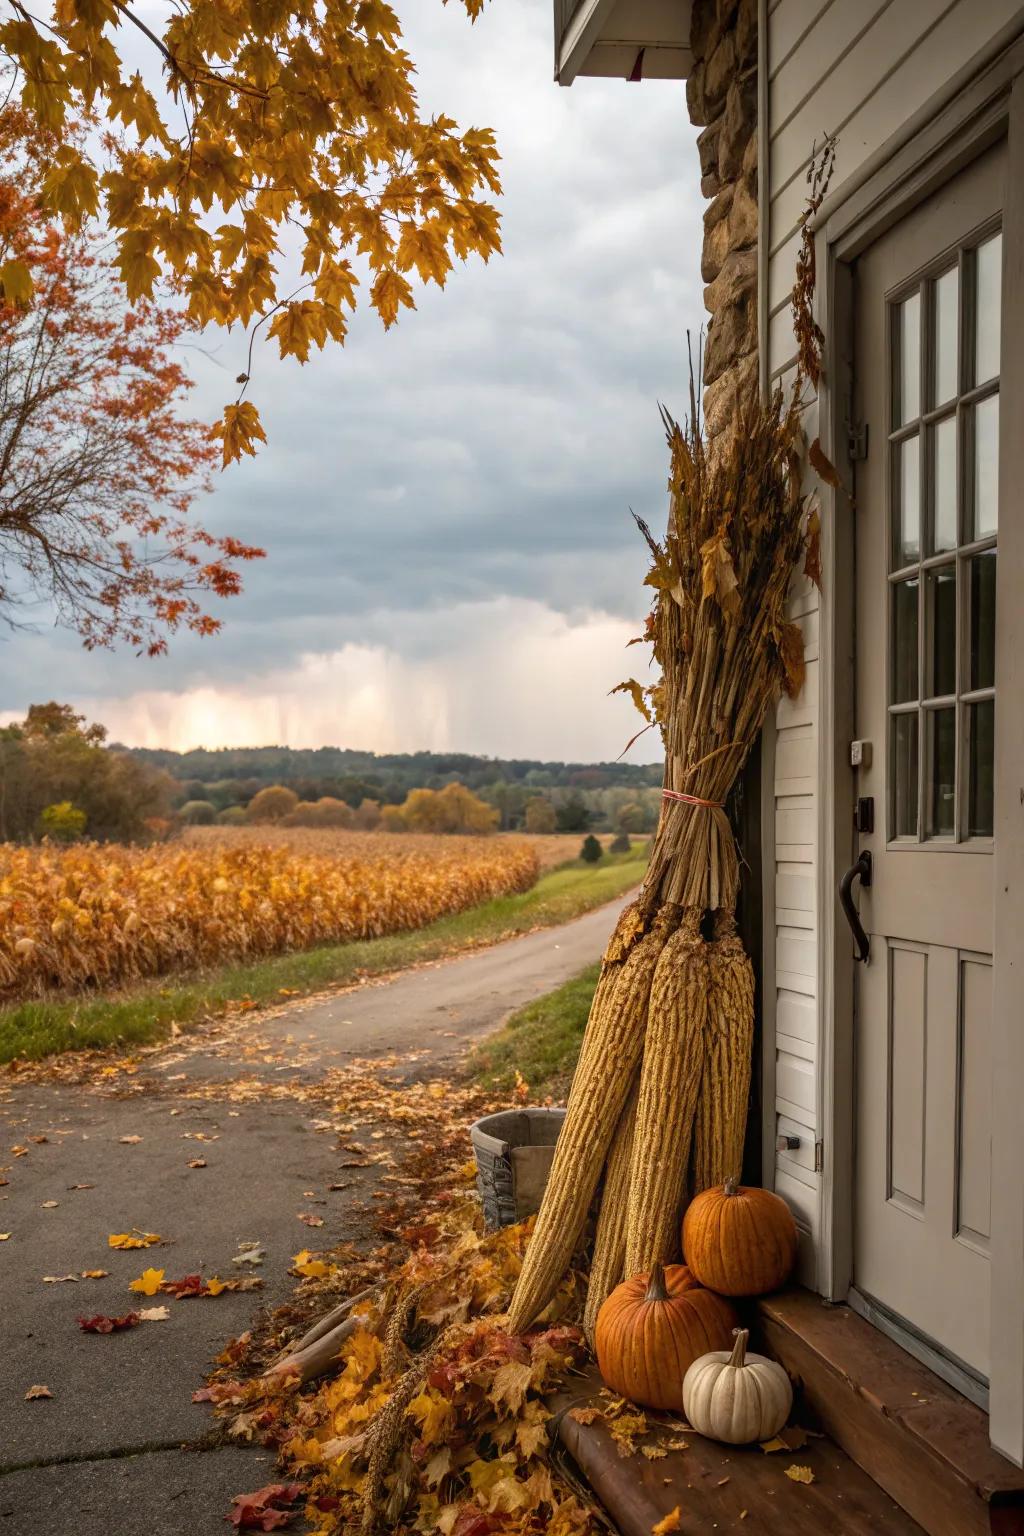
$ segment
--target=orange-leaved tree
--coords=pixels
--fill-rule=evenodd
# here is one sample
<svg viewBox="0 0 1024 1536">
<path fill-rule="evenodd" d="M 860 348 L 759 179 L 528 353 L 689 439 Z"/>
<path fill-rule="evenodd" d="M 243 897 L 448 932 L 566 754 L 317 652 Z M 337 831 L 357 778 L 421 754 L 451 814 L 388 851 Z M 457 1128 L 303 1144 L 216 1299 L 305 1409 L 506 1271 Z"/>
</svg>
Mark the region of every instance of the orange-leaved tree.
<svg viewBox="0 0 1024 1536">
<path fill-rule="evenodd" d="M 500 250 L 498 214 L 485 195 L 499 191 L 493 133 L 486 129 L 459 130 L 452 118 L 422 116 L 412 84 L 414 64 L 404 48 L 397 16 L 383 0 L 179 0 L 142 15 L 123 0 L 49 0 L 41 10 L 11 0 L 12 14 L 0 26 L 0 53 L 13 67 L 22 105 L 42 129 L 61 135 L 68 120 L 89 112 L 111 124 L 106 134 L 61 142 L 45 175 L 44 197 L 74 232 L 87 217 L 101 216 L 113 234 L 119 275 L 130 303 L 153 297 L 162 281 L 181 291 L 195 323 L 245 326 L 250 337 L 237 395 L 216 429 L 225 465 L 265 440 L 258 413 L 246 394 L 255 334 L 264 324 L 283 355 L 306 361 L 311 348 L 346 338 L 346 310 L 355 307 L 359 276 L 354 262 L 364 257 L 369 269 L 369 298 L 386 327 L 415 302 L 410 276 L 443 285 L 455 259 Z M 123 46 L 130 27 L 150 51 L 153 67 L 145 76 L 126 65 Z M 8 298 L 24 291 L 30 276 L 20 263 L 0 270 Z M 460 0 L 474 20 L 485 0 Z"/>
<path fill-rule="evenodd" d="M 0 302 L 0 621 L 10 625 L 43 606 L 91 647 L 125 641 L 154 655 L 166 649 L 166 634 L 182 627 L 207 635 L 221 626 L 207 610 L 207 598 L 231 596 L 240 590 L 239 564 L 263 553 L 232 538 L 213 537 L 189 518 L 190 503 L 207 482 L 217 454 L 205 424 L 179 414 L 189 380 L 173 352 L 189 325 L 179 310 L 147 300 L 128 306 L 102 233 L 88 219 L 72 234 L 43 210 L 40 193 L 50 165 L 61 150 L 55 134 L 40 134 L 23 110 L 9 107 L 0 113 L 0 272 L 6 291 Z"/>
</svg>

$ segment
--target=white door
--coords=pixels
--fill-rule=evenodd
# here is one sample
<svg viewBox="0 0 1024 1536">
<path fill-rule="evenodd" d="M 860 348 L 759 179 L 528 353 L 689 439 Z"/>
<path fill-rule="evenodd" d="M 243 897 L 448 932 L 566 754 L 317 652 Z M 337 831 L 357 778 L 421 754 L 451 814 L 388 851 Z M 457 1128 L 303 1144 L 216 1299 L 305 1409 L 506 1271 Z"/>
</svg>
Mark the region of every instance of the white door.
<svg viewBox="0 0 1024 1536">
<path fill-rule="evenodd" d="M 1002 205 L 1007 156 L 1002 146 L 991 149 L 871 247 L 855 264 L 854 374 L 859 418 L 867 428 L 866 455 L 856 466 L 856 736 L 869 744 L 856 786 L 861 803 L 859 851 L 871 854 L 870 885 L 856 895 L 871 955 L 857 970 L 854 1281 L 858 1293 L 925 1347 L 962 1366 L 981 1388 L 989 1371 L 993 789 L 995 615 Z"/>
</svg>

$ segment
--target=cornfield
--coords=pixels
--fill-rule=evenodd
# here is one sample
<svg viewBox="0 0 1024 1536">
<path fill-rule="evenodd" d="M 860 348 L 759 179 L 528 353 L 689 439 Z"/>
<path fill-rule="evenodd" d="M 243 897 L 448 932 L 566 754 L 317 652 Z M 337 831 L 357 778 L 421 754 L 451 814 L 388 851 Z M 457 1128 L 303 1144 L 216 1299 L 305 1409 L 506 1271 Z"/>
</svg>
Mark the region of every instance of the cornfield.
<svg viewBox="0 0 1024 1536">
<path fill-rule="evenodd" d="M 351 833 L 322 844 L 314 833 L 303 840 L 217 836 L 199 843 L 136 848 L 85 843 L 66 848 L 0 846 L 0 999 L 18 1001 L 50 992 L 109 987 L 187 969 L 388 934 L 415 928 L 495 897 L 528 889 L 538 876 L 538 858 L 528 844 L 497 838 L 433 838 Z"/>
</svg>

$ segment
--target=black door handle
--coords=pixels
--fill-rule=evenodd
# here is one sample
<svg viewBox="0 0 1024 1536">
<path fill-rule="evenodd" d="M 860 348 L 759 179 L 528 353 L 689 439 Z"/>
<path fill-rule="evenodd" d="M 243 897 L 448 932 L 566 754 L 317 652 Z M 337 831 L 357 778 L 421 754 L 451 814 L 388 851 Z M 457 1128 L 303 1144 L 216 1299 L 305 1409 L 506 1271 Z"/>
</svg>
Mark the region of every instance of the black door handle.
<svg viewBox="0 0 1024 1536">
<path fill-rule="evenodd" d="M 870 887 L 872 880 L 872 857 L 869 851 L 863 850 L 856 862 L 842 876 L 839 887 L 839 898 L 842 909 L 852 932 L 857 946 L 857 961 L 868 962 L 870 951 L 870 943 L 852 898 L 852 889 L 854 880 L 859 878 L 863 887 Z"/>
</svg>

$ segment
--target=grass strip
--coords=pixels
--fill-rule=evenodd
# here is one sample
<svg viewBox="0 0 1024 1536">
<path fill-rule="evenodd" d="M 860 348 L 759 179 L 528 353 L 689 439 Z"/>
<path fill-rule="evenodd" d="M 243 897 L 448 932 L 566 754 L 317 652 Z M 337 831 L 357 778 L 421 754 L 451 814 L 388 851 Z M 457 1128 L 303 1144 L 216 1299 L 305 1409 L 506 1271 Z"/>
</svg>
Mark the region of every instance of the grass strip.
<svg viewBox="0 0 1024 1536">
<path fill-rule="evenodd" d="M 577 1060 L 601 966 L 597 962 L 561 986 L 517 1011 L 504 1026 L 474 1047 L 467 1064 L 468 1074 L 483 1087 L 496 1091 L 512 1089 L 518 1071 L 530 1086 L 532 1099 L 540 1092 L 562 1097 L 567 1090 Z"/>
<path fill-rule="evenodd" d="M 641 880 L 647 857 L 647 844 L 638 844 L 627 854 L 605 856 L 598 864 L 569 863 L 548 872 L 527 892 L 499 898 L 409 932 L 270 957 L 190 975 L 160 978 L 117 993 L 37 1000 L 0 1009 L 0 1061 L 39 1058 L 69 1049 L 129 1047 L 162 1038 L 176 1025 L 184 1029 L 243 1000 L 264 1004 L 281 1002 L 286 994 L 303 995 L 349 984 L 363 976 L 377 976 L 544 927 L 561 924 L 616 898 Z"/>
</svg>

